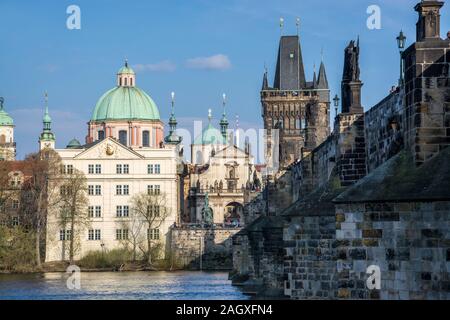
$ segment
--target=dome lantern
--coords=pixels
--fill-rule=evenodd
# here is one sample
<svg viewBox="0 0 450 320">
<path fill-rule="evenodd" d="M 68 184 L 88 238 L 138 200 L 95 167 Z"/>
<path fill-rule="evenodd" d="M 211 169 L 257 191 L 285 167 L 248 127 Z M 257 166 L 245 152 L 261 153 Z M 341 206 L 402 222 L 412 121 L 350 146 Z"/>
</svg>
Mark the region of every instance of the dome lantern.
<svg viewBox="0 0 450 320">
<path fill-rule="evenodd" d="M 135 73 L 133 69 L 128 66 L 128 61 L 129 60 L 125 59 L 125 63 L 123 67 L 118 71 L 117 76 L 117 86 L 120 87 L 134 87 L 135 85 Z"/>
</svg>

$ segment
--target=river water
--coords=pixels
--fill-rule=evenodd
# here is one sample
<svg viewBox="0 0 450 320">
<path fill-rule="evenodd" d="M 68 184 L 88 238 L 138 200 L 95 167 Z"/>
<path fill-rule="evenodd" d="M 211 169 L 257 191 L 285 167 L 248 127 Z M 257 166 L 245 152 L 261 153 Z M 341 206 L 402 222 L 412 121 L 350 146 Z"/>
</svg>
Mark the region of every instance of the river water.
<svg viewBox="0 0 450 320">
<path fill-rule="evenodd" d="M 128 299 L 141 300 L 178 300 L 182 299 L 191 300 L 240 300 L 249 299 L 228 281 L 228 274 L 223 272 L 184 272 L 81 272 L 81 289 L 69 290 L 67 284 L 68 274 L 60 273 L 53 273 L 22 275 L 0 275 L 0 299 L 50 300 L 55 299 L 61 300 L 76 299 L 101 299 L 124 300 Z"/>
</svg>

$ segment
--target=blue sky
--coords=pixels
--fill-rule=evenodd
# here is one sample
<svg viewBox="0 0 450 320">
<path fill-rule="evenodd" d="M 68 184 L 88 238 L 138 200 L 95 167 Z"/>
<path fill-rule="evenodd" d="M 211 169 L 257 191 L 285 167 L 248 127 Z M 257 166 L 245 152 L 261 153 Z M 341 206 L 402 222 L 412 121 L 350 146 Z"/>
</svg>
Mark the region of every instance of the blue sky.
<svg viewBox="0 0 450 320">
<path fill-rule="evenodd" d="M 397 81 L 399 72 L 399 57 L 395 39 L 402 28 L 410 44 L 414 41 L 417 16 L 413 9 L 418 0 L 324 0 L 320 1 L 296 0 L 269 1 L 265 0 L 131 0 L 127 1 L 111 0 L 32 1 L 2 0 L 0 6 L 1 17 L 0 22 L 0 95 L 6 98 L 5 106 L 15 120 L 18 158 L 36 150 L 41 124 L 44 90 L 49 92 L 49 104 L 58 147 L 64 147 L 71 138 L 76 137 L 83 142 L 87 131 L 86 125 L 97 100 L 104 92 L 115 85 L 115 75 L 126 57 L 137 70 L 137 85 L 151 95 L 158 105 L 164 122 L 169 118 L 170 91 L 175 91 L 177 99 L 176 110 L 180 125 L 190 127 L 194 119 L 206 118 L 208 108 L 212 108 L 217 120 L 221 111 L 221 94 L 227 92 L 229 120 L 234 123 L 235 115 L 239 114 L 240 128 L 261 127 L 259 93 L 265 63 L 272 83 L 280 31 L 278 24 L 281 15 L 285 20 L 284 34 L 296 34 L 295 17 L 301 17 L 300 35 L 307 78 L 312 80 L 313 64 L 320 64 L 322 47 L 325 65 L 333 96 L 339 91 L 343 65 L 343 51 L 348 41 L 361 35 L 361 77 L 363 81 L 363 103 L 367 109 L 383 98 Z M 382 30 L 370 30 L 366 27 L 367 7 L 373 3 L 381 7 Z M 81 30 L 67 30 L 66 25 L 66 8 L 73 3 L 81 8 Z M 450 4 L 442 9 L 442 37 L 450 28 Z"/>
</svg>

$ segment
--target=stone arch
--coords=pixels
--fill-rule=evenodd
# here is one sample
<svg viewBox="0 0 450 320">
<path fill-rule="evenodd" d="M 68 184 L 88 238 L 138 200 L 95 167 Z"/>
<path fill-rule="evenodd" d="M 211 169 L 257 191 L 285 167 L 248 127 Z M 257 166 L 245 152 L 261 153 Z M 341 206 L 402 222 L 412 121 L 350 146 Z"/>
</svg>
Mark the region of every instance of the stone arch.
<svg viewBox="0 0 450 320">
<path fill-rule="evenodd" d="M 234 201 L 229 203 L 225 206 L 224 221 L 225 223 L 234 224 L 240 224 L 243 219 L 243 205 L 236 201 Z"/>
</svg>

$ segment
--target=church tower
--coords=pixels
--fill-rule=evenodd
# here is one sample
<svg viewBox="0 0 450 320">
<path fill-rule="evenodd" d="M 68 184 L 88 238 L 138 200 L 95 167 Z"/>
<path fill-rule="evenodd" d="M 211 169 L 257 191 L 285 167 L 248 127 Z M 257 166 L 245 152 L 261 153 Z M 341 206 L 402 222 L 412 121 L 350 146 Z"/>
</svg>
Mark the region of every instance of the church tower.
<svg viewBox="0 0 450 320">
<path fill-rule="evenodd" d="M 51 129 L 51 122 L 52 122 L 48 109 L 48 96 L 46 92 L 45 94 L 45 110 L 43 118 L 43 131 L 40 136 L 39 141 L 40 150 L 47 149 L 55 149 L 55 136 Z"/>
<path fill-rule="evenodd" d="M 266 161 L 271 168 L 285 168 L 322 143 L 330 133 L 329 124 L 330 93 L 324 63 L 321 63 L 318 77 L 314 77 L 313 81 L 306 81 L 299 36 L 281 36 L 273 85 L 269 87 L 267 69 L 264 74 L 261 93 L 262 115 L 264 122 L 264 127 L 267 131 L 266 140 Z"/>
<path fill-rule="evenodd" d="M 14 125 L 13 120 L 10 116 L 4 109 L 4 98 L 0 96 L 0 161 L 4 160 L 9 161 L 14 161 L 16 154 L 16 145 L 14 141 Z"/>
</svg>

